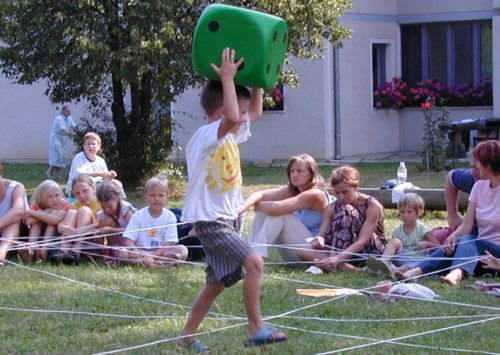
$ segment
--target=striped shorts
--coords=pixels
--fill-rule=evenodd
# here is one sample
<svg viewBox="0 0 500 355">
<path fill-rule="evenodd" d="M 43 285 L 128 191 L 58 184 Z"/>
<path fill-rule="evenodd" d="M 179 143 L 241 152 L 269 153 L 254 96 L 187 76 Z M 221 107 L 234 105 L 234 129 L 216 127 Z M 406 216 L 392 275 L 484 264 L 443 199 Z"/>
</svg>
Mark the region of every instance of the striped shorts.
<svg viewBox="0 0 500 355">
<path fill-rule="evenodd" d="M 230 287 L 245 277 L 243 263 L 246 257 L 252 253 L 253 251 L 248 243 L 240 237 L 235 227 L 234 221 L 226 219 L 219 219 L 214 221 L 199 221 L 194 224 L 197 234 L 206 254 L 206 260 L 207 264 L 206 271 L 206 282 L 209 283 L 223 282 L 225 287 Z"/>
</svg>

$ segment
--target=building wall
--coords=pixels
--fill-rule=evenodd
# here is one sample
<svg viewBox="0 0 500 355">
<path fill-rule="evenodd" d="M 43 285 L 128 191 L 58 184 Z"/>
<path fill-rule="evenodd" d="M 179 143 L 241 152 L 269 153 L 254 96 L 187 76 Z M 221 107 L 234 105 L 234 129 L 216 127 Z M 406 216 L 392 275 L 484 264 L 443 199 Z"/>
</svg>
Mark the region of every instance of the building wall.
<svg viewBox="0 0 500 355">
<path fill-rule="evenodd" d="M 397 11 L 399 16 L 402 17 L 409 15 L 425 15 L 430 19 L 435 18 L 437 19 L 445 17 L 454 17 L 463 19 L 469 16 L 476 18 L 480 15 L 481 12 L 489 12 L 492 8 L 492 0 L 476 0 L 472 1 L 468 0 L 417 0 L 397 0 Z"/>
<path fill-rule="evenodd" d="M 325 118 L 325 104 L 324 95 L 332 95 L 325 92 L 324 86 L 326 82 L 331 83 L 331 77 L 325 81 L 325 68 L 320 61 L 303 61 L 297 60 L 294 65 L 302 79 L 299 88 L 285 88 L 285 112 L 266 112 L 252 127 L 252 138 L 241 146 L 242 160 L 269 161 L 273 159 L 287 159 L 293 155 L 305 152 L 319 158 L 329 157 L 333 154 L 330 150 L 325 152 L 325 142 L 334 138 L 332 129 L 325 131 L 325 127 L 331 122 L 331 117 Z M 202 111 L 199 106 L 199 89 L 188 89 L 174 105 L 175 117 L 178 123 L 175 137 L 181 148 L 185 148 L 193 131 L 204 123 Z"/>
<path fill-rule="evenodd" d="M 353 30 L 352 39 L 344 41 L 344 47 L 339 51 L 340 65 L 340 118 L 341 156 L 346 157 L 353 155 L 404 150 L 414 150 L 421 138 L 421 127 L 413 121 L 409 125 L 405 117 L 410 115 L 394 110 L 374 110 L 372 102 L 372 87 L 371 48 L 373 43 L 386 43 L 388 47 L 387 80 L 401 72 L 399 23 L 412 23 L 466 19 L 484 19 L 493 17 L 494 45 L 500 41 L 500 5 L 498 0 L 353 0 L 353 7 L 339 22 Z M 301 81 L 299 88 L 285 88 L 285 112 L 266 112 L 263 118 L 252 127 L 254 136 L 240 148 L 244 160 L 267 161 L 274 159 L 286 159 L 292 155 L 306 152 L 319 159 L 330 159 L 334 157 L 335 133 L 333 127 L 334 98 L 333 85 L 333 50 L 325 52 L 325 59 L 311 62 L 295 60 L 292 65 L 298 70 Z M 12 84 L 6 77 L 0 76 L 0 108 L 2 123 L 0 130 L 0 160 L 48 160 L 48 139 L 53 119 L 58 114 L 60 107 L 52 104 L 44 94 L 46 87 L 42 84 L 23 86 Z M 199 105 L 198 89 L 188 89 L 174 106 L 177 123 L 175 137 L 181 148 L 185 147 L 190 136 L 204 121 Z M 490 114 L 500 117 L 500 90 L 496 84 L 494 94 L 494 107 Z M 84 104 L 73 104 L 72 115 L 76 122 L 83 115 Z M 500 68 L 500 46 L 493 45 L 493 68 Z M 500 71 L 494 70 L 493 81 L 500 84 Z M 73 153 L 74 147 L 67 152 L 70 158 Z M 451 120 L 461 119 L 463 115 L 458 115 Z"/>
<path fill-rule="evenodd" d="M 371 49 L 373 43 L 386 43 L 388 47 L 387 53 L 386 79 L 390 80 L 394 75 L 400 75 L 398 48 L 398 26 L 389 20 L 375 16 L 363 17 L 363 21 L 359 21 L 355 16 L 348 17 L 342 24 L 352 29 L 353 33 L 351 38 L 340 51 L 340 67 L 341 77 L 340 82 L 341 148 L 343 156 L 380 152 L 399 151 L 399 129 L 397 112 L 377 110 L 373 109 L 372 72 L 372 56 Z"/>
<path fill-rule="evenodd" d="M 48 142 L 53 120 L 59 113 L 62 105 L 56 105 L 51 103 L 48 97 L 44 95 L 45 86 L 41 84 L 25 85 L 16 85 L 0 74 L 0 115 L 2 123 L 0 129 L 0 160 L 6 161 L 11 160 L 20 161 L 24 160 L 31 161 L 48 161 Z M 73 118 L 76 122 L 83 111 L 82 105 L 71 105 Z M 72 158 L 75 148 L 71 145 L 68 150 L 68 158 Z"/>
</svg>

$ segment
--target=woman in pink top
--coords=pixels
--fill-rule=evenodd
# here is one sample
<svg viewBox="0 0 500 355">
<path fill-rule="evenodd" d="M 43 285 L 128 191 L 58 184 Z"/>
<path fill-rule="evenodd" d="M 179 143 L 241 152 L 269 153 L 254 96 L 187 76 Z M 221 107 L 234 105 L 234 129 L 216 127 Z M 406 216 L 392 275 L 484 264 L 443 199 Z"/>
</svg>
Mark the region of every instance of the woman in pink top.
<svg viewBox="0 0 500 355">
<path fill-rule="evenodd" d="M 396 276 L 401 280 L 411 278 L 445 269 L 450 271 L 444 276 L 440 278 L 442 282 L 452 285 L 457 285 L 468 275 L 472 275 L 479 260 L 488 253 L 495 257 L 500 257 L 500 143 L 497 139 L 480 143 L 472 152 L 474 167 L 481 179 L 476 182 L 471 192 L 467 210 L 463 223 L 445 240 L 441 249 L 432 254 L 430 259 L 419 263 L 416 267 L 405 272 L 396 272 Z M 470 233 L 474 225 L 474 220 L 476 220 L 479 232 L 477 237 Z"/>
</svg>

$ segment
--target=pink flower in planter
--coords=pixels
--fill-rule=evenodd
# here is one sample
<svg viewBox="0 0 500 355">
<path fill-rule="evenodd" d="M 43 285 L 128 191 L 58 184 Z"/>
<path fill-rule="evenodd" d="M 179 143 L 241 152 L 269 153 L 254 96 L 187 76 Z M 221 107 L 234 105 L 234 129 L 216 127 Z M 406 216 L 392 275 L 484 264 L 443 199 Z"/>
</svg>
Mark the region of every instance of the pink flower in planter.
<svg viewBox="0 0 500 355">
<path fill-rule="evenodd" d="M 426 103 L 421 103 L 421 107 L 425 109 L 425 110 L 429 110 L 432 109 L 432 103 L 429 101 L 424 102 Z"/>
</svg>

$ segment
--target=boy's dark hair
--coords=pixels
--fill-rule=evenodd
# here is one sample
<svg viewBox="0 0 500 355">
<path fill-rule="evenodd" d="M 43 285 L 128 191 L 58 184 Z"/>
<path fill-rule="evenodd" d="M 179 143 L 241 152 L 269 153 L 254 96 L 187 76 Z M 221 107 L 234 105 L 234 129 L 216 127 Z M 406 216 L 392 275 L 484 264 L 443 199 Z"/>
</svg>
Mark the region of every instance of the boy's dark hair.
<svg viewBox="0 0 500 355">
<path fill-rule="evenodd" d="M 223 90 L 221 81 L 210 79 L 204 86 L 201 92 L 200 99 L 200 103 L 206 115 L 210 116 L 219 108 L 223 105 Z M 242 98 L 249 99 L 251 98 L 251 93 L 249 89 L 244 86 L 239 85 L 235 85 L 236 93 L 238 99 Z"/>
</svg>

